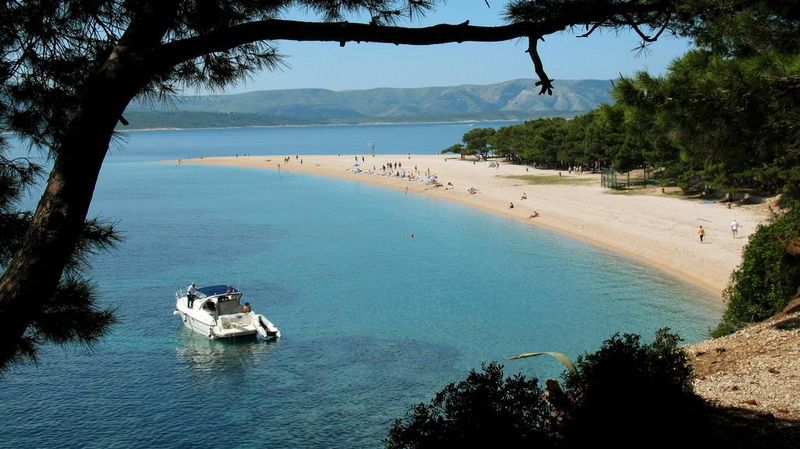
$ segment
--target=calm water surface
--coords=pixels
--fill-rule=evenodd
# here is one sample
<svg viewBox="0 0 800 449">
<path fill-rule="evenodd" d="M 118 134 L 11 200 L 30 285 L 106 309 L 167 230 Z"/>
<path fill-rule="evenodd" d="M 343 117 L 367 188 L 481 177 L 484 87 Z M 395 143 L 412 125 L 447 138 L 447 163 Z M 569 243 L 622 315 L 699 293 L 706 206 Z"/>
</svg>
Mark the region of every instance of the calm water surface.
<svg viewBox="0 0 800 449">
<path fill-rule="evenodd" d="M 219 154 L 348 153 L 432 153 L 459 140 L 468 125 L 408 125 L 250 129 L 131 133 L 112 153 L 104 167 L 91 212 L 115 222 L 126 238 L 115 252 L 97 257 L 91 272 L 105 303 L 116 309 L 120 322 L 93 352 L 57 347 L 45 349 L 38 366 L 17 366 L 0 383 L 1 447 L 115 447 L 347 448 L 378 447 L 394 419 L 483 363 L 530 350 L 561 350 L 573 356 L 596 349 L 613 332 L 635 332 L 650 336 L 658 327 L 669 326 L 691 341 L 702 339 L 720 314 L 712 298 L 660 273 L 613 254 L 517 222 L 456 205 L 378 187 L 332 179 L 258 170 L 162 164 L 159 159 Z M 230 283 L 244 290 L 246 299 L 281 328 L 285 338 L 275 343 L 225 344 L 188 333 L 172 315 L 175 290 L 193 281 L 199 284 Z M 505 361 L 507 371 L 557 377 L 561 367 L 549 360 Z"/>
</svg>

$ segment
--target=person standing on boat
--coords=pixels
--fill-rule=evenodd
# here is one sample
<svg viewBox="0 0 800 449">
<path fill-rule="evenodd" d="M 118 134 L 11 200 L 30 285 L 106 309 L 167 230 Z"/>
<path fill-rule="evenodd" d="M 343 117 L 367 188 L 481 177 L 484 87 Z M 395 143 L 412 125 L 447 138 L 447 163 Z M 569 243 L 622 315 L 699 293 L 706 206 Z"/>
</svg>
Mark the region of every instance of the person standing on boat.
<svg viewBox="0 0 800 449">
<path fill-rule="evenodd" d="M 187 289 L 187 300 L 188 308 L 192 309 L 194 300 L 199 292 L 196 288 L 196 284 L 195 283 L 191 283 L 189 287 Z"/>
<path fill-rule="evenodd" d="M 243 313 L 249 313 L 251 312 L 251 308 L 249 302 L 247 302 L 242 306 L 241 311 Z"/>
</svg>

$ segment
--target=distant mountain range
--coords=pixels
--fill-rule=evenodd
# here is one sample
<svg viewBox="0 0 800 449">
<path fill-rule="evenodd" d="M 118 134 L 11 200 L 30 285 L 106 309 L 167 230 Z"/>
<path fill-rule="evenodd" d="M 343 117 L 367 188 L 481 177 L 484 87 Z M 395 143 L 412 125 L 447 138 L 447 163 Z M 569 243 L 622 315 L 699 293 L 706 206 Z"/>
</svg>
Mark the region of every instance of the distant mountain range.
<svg viewBox="0 0 800 449">
<path fill-rule="evenodd" d="M 599 80 L 556 80 L 552 96 L 540 95 L 532 79 L 519 79 L 491 85 L 471 85 L 413 88 L 380 88 L 364 90 L 334 91 L 322 89 L 300 89 L 259 91 L 232 95 L 186 96 L 174 97 L 168 104 L 132 103 L 124 114 L 131 128 L 180 128 L 362 123 L 390 123 L 473 120 L 525 119 L 547 116 L 573 116 L 590 110 L 605 102 L 609 102 L 611 82 Z"/>
</svg>

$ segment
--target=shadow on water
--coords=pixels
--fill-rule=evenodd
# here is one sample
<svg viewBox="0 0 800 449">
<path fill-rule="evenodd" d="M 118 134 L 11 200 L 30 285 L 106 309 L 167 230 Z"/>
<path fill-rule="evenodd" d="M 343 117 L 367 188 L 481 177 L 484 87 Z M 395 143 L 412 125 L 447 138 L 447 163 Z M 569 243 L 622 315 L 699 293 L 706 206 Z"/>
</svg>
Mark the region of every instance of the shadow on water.
<svg viewBox="0 0 800 449">
<path fill-rule="evenodd" d="M 280 339 L 268 342 L 258 341 L 255 336 L 227 341 L 213 340 L 194 333 L 186 329 L 177 330 L 175 353 L 179 361 L 199 373 L 208 374 L 212 373 L 223 374 L 229 374 L 242 373 L 251 367 L 257 365 L 272 353 L 281 343 Z"/>
</svg>

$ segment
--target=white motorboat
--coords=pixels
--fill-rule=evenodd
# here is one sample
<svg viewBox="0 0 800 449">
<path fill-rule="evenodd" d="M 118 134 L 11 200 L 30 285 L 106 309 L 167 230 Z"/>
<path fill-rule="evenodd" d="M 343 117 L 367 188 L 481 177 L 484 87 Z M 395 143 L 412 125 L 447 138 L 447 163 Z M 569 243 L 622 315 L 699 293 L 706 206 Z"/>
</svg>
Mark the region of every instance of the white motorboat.
<svg viewBox="0 0 800 449">
<path fill-rule="evenodd" d="M 242 292 L 228 285 L 218 285 L 195 288 L 193 283 L 187 290 L 179 289 L 176 293 L 176 309 L 173 314 L 181 318 L 185 326 L 191 330 L 212 339 L 229 339 L 239 337 L 254 336 L 262 340 L 272 340 L 282 337 L 277 327 L 264 316 L 249 310 L 249 302 L 244 308 L 241 303 Z"/>
</svg>

